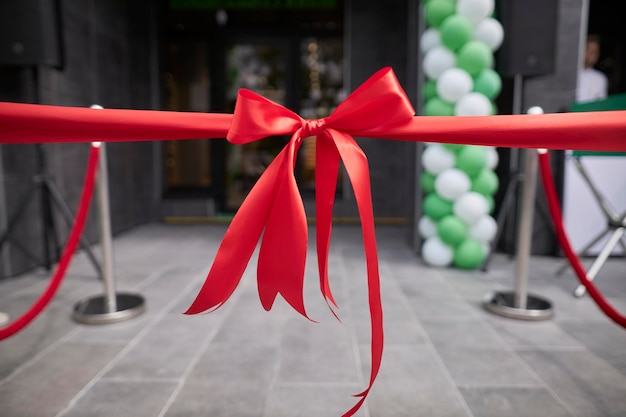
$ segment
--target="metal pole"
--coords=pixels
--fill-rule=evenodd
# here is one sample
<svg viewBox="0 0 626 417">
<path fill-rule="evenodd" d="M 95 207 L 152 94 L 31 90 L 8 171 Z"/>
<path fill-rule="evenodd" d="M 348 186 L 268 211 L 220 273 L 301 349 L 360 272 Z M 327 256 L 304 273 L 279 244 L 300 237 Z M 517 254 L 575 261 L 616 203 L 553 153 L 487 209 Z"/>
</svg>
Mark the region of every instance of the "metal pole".
<svg viewBox="0 0 626 417">
<path fill-rule="evenodd" d="M 528 269 L 530 258 L 537 176 L 537 149 L 528 149 L 524 151 L 525 157 L 521 212 L 520 220 L 518 225 L 517 256 L 516 268 L 514 280 L 514 290 L 510 292 L 495 292 L 487 294 L 483 303 L 484 307 L 493 313 L 511 318 L 527 320 L 542 320 L 551 318 L 553 314 L 552 306 L 549 301 L 533 295 L 529 295 L 527 290 L 528 278 Z M 542 114 L 543 110 L 539 107 L 533 107 L 528 110 L 527 114 Z M 539 150 L 540 153 L 546 150 Z"/>
<path fill-rule="evenodd" d="M 535 149 L 529 149 L 524 151 L 525 157 L 524 180 L 522 194 L 522 203 L 521 216 L 518 229 L 517 254 L 516 272 L 515 276 L 514 287 L 515 294 L 514 301 L 514 307 L 522 309 L 526 309 L 527 305 L 527 292 L 528 268 L 530 257 L 534 211 L 534 206 L 536 190 L 537 166 L 537 157 Z"/>
<path fill-rule="evenodd" d="M 116 292 L 115 277 L 113 260 L 111 226 L 109 206 L 108 177 L 106 149 L 105 144 L 100 142 L 93 142 L 91 146 L 100 147 L 99 165 L 97 176 L 97 187 L 102 260 L 102 274 L 104 289 L 104 295 L 88 298 L 78 302 L 74 307 L 73 317 L 76 321 L 87 324 L 103 324 L 123 321 L 137 316 L 143 312 L 145 308 L 144 298 L 139 295 L 127 293 L 120 294 Z M 90 108 L 102 109 L 102 106 L 94 105 Z"/>
<path fill-rule="evenodd" d="M 96 142 L 92 146 L 100 146 L 100 151 L 97 182 L 98 192 L 98 207 L 101 243 L 103 283 L 105 288 L 106 312 L 111 313 L 117 311 L 116 293 L 112 249 L 111 225 L 110 218 L 109 202 L 108 175 L 106 148 L 105 143 Z"/>
</svg>

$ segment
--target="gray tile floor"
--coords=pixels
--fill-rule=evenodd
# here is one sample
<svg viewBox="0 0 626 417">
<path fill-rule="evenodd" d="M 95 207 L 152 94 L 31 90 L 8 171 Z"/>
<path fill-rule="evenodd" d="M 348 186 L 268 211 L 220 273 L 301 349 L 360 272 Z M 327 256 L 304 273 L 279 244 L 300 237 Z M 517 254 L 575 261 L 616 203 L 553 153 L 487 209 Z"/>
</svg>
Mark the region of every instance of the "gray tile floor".
<svg viewBox="0 0 626 417">
<path fill-rule="evenodd" d="M 201 285 L 226 227 L 220 226 L 147 225 L 128 232 L 114 239 L 116 273 L 119 290 L 145 296 L 147 309 L 140 317 L 118 324 L 91 326 L 74 323 L 69 315 L 75 302 L 103 291 L 86 256 L 78 253 L 64 284 L 48 310 L 21 334 L 0 343 L 0 413 L 1 417 L 194 416 L 264 417 L 299 416 L 338 416 L 355 404 L 351 395 L 364 388 L 369 372 L 369 329 L 364 257 L 358 227 L 335 226 L 330 258 L 331 283 L 340 307 L 341 324 L 334 320 L 317 290 L 314 250 L 310 251 L 306 274 L 305 302 L 317 325 L 302 318 L 281 301 L 267 314 L 258 301 L 252 266 L 231 300 L 217 312 L 196 316 L 182 316 Z M 553 258 L 532 257 L 529 290 L 554 302 L 556 315 L 549 321 L 529 322 L 499 317 L 482 309 L 481 301 L 487 292 L 512 288 L 515 261 L 504 255 L 495 256 L 488 273 L 428 268 L 408 249 L 403 228 L 377 227 L 385 320 L 386 342 L 381 372 L 369 399 L 358 415 L 376 417 L 397 416 L 545 416 L 626 416 L 626 332 L 605 318 L 588 297 L 577 299 L 571 295 L 577 279 L 569 272 L 557 278 L 554 273 L 561 261 Z M 15 317 L 29 305 L 47 284 L 48 273 L 42 271 L 0 282 L 0 309 Z M 597 283 L 617 308 L 626 312 L 625 259 L 612 259 L 601 273 Z"/>
</svg>

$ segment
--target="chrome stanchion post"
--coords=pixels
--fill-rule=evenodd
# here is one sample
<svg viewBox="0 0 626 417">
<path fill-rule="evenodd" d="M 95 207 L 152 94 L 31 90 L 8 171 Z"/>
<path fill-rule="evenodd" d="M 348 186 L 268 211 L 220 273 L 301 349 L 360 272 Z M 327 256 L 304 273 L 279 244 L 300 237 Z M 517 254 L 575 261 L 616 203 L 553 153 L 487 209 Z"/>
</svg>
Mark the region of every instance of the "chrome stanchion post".
<svg viewBox="0 0 626 417">
<path fill-rule="evenodd" d="M 103 277 L 103 282 L 105 290 L 106 308 L 106 313 L 112 313 L 117 311 L 117 306 L 115 282 L 114 277 L 110 215 L 108 185 L 108 172 L 106 150 L 106 144 L 102 143 L 93 144 L 100 147 L 100 163 L 98 167 L 97 186 L 98 195 L 99 219 L 100 228 Z"/>
<path fill-rule="evenodd" d="M 528 148 L 525 152 L 525 160 L 522 199 L 522 211 L 518 228 L 517 257 L 513 292 L 496 292 L 488 294 L 484 301 L 484 308 L 496 314 L 512 318 L 528 320 L 542 320 L 551 318 L 554 313 L 550 302 L 534 295 L 529 295 L 527 290 L 528 282 L 528 268 L 530 259 L 537 175 L 537 150 Z M 540 114 L 544 111 L 537 106 L 528 110 L 528 114 Z"/>
<path fill-rule="evenodd" d="M 131 294 L 121 294 L 116 292 L 116 288 L 113 257 L 109 203 L 108 173 L 105 143 L 93 142 L 92 146 L 100 148 L 97 181 L 98 206 L 102 260 L 102 268 L 104 291 L 104 295 L 94 297 L 78 302 L 74 308 L 73 317 L 76 321 L 87 324 L 102 324 L 123 321 L 137 316 L 144 311 L 144 300 L 142 296 Z M 102 107 L 95 105 L 91 108 L 102 109 Z"/>
</svg>

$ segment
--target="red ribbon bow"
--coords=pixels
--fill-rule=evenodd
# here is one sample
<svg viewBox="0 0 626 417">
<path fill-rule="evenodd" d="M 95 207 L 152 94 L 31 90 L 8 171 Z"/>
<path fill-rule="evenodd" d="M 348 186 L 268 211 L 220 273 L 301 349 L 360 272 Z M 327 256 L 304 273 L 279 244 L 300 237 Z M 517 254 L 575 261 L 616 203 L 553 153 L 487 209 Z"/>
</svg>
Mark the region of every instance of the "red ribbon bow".
<svg viewBox="0 0 626 417">
<path fill-rule="evenodd" d="M 340 160 L 342 160 L 354 190 L 362 225 L 367 268 L 372 335 L 372 366 L 369 385 L 360 395 L 361 399 L 345 416 L 351 416 L 361 406 L 377 375 L 381 361 L 383 346 L 382 312 L 377 254 L 367 158 L 352 136 L 378 137 L 411 121 L 415 112 L 391 69 L 387 68 L 376 73 L 337 107 L 329 117 L 317 120 L 304 120 L 291 111 L 248 90 L 240 90 L 236 105 L 232 124 L 227 137 L 230 142 L 239 144 L 251 142 L 268 136 L 292 134 L 290 141 L 269 166 L 255 185 L 233 219 L 224 237 L 208 276 L 196 299 L 186 313 L 193 314 L 216 309 L 226 302 L 237 286 L 259 240 L 263 236 L 258 259 L 257 274 L 259 296 L 264 309 L 270 310 L 279 292 L 294 309 L 307 318 L 303 297 L 303 284 L 308 235 L 305 212 L 293 172 L 299 147 L 306 137 L 316 135 L 316 229 L 318 262 L 321 291 L 331 310 L 337 306 L 331 292 L 328 277 L 328 258 L 332 221 L 332 212 Z"/>
</svg>

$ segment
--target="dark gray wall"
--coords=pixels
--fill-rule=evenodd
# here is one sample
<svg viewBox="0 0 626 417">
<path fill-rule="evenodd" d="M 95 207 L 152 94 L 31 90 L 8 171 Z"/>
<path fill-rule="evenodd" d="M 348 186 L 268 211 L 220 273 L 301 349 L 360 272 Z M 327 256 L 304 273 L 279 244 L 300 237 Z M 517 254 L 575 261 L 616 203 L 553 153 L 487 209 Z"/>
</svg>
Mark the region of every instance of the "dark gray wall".
<svg viewBox="0 0 626 417">
<path fill-rule="evenodd" d="M 416 44 L 415 18 L 411 19 L 409 15 L 415 8 L 407 1 L 385 2 L 377 0 L 353 0 L 347 2 L 345 34 L 348 54 L 346 57 L 349 82 L 349 89 L 353 90 L 384 66 L 391 67 L 414 103 L 416 75 L 414 67 L 416 62 L 410 55 L 409 47 Z M 374 139 L 359 139 L 359 143 L 369 160 L 374 211 L 375 217 L 401 217 L 412 218 L 414 202 L 415 143 Z"/>
<path fill-rule="evenodd" d="M 0 98 L 3 100 L 86 107 L 96 103 L 106 108 L 156 108 L 155 70 L 156 48 L 152 47 L 156 39 L 154 2 L 149 0 L 62 0 L 61 7 L 65 60 L 63 69 L 39 67 L 37 81 L 29 77 L 34 71 L 21 68 L 0 68 L 3 75 L 9 75 L 19 82 L 18 87 L 12 87 L 0 82 Z M 160 203 L 158 176 L 153 175 L 158 171 L 159 158 L 155 158 L 156 143 L 118 143 L 108 145 L 108 163 L 112 224 L 113 233 L 118 233 L 139 224 L 157 219 Z M 80 195 L 89 146 L 88 144 L 57 144 L 45 145 L 47 164 L 57 186 L 71 208 L 75 210 Z M 16 202 L 28 187 L 35 170 L 34 145 L 2 145 L 1 151 L 5 197 L 4 217 L 15 211 Z M 42 253 L 40 220 L 41 214 L 36 198 L 29 205 L 13 235 L 37 254 Z M 7 245 L 10 251 L 10 255 L 5 254 L 0 276 L 20 271 L 34 264 L 12 245 Z M 93 205 L 86 234 L 91 241 L 98 241 Z M 59 236 L 64 240 L 68 229 L 56 214 Z M 6 266 L 8 255 L 11 266 Z"/>
<path fill-rule="evenodd" d="M 548 75 L 529 78 L 524 81 L 522 112 L 533 106 L 541 106 L 546 113 L 564 112 L 574 102 L 575 96 L 577 73 L 579 66 L 582 41 L 580 33 L 586 31 L 586 19 L 583 8 L 586 1 L 582 0 L 559 0 L 558 17 L 556 33 L 556 45 L 555 68 L 554 72 Z M 536 210 L 533 231 L 532 253 L 539 255 L 553 255 L 558 253 L 558 246 L 551 221 L 548 214 L 543 188 L 540 181 L 538 181 Z M 552 153 L 553 164 L 552 168 L 557 181 L 562 181 L 562 153 Z M 515 237 L 516 233 L 510 233 L 508 239 Z M 516 242 L 510 242 L 510 246 L 514 247 Z"/>
</svg>

